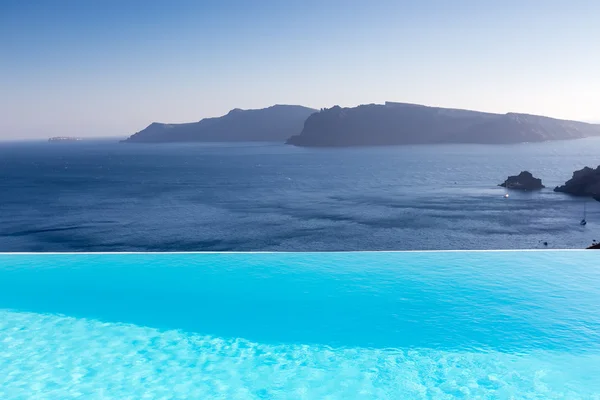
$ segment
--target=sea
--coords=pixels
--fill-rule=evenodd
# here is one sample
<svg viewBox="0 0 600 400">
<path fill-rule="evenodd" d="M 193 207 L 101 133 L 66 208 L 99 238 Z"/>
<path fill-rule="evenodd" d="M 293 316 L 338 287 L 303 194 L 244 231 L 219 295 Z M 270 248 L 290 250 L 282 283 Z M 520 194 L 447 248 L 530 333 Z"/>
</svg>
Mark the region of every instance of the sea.
<svg viewBox="0 0 600 400">
<path fill-rule="evenodd" d="M 317 251 L 580 248 L 600 239 L 600 203 L 553 192 L 553 188 L 571 178 L 573 170 L 600 165 L 600 139 L 592 139 L 509 145 L 473 145 L 461 144 L 350 148 L 301 148 L 275 143 L 132 144 L 106 140 L 63 143 L 35 142 L 0 142 L 0 252 L 249 251 Z M 525 169 L 542 179 L 547 188 L 536 192 L 506 191 L 497 184 Z M 579 223 L 585 210 L 588 223 L 584 228 Z"/>
</svg>

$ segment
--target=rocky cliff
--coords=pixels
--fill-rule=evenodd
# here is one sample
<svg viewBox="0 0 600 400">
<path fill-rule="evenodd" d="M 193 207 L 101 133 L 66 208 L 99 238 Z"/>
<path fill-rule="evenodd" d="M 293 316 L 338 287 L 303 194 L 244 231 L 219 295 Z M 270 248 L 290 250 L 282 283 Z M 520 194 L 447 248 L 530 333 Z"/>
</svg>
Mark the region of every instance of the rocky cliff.
<svg viewBox="0 0 600 400">
<path fill-rule="evenodd" d="M 600 136 L 600 125 L 589 124 L 581 122 L 562 120 L 539 116 L 513 113 L 503 114 L 486 113 L 473 111 L 441 108 L 410 104 L 388 102 L 383 105 L 372 104 L 359 106 L 354 108 L 342 108 L 338 106 L 312 114 L 306 121 L 301 133 L 290 138 L 287 143 L 299 146 L 359 146 L 446 143 L 465 143 L 502 144 L 583 138 L 591 136 Z"/>
<path fill-rule="evenodd" d="M 577 196 L 592 197 L 600 202 L 600 165 L 596 169 L 585 167 L 583 169 L 575 171 L 571 179 L 566 182 L 563 186 L 555 187 L 554 192 L 561 192 Z"/>
</svg>

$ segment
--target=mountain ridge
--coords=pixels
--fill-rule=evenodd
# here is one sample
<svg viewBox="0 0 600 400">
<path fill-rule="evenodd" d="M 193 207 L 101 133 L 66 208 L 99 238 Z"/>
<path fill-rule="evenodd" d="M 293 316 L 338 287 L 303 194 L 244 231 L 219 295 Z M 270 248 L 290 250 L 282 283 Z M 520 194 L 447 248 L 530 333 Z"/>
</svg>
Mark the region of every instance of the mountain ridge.
<svg viewBox="0 0 600 400">
<path fill-rule="evenodd" d="M 288 139 L 287 144 L 308 147 L 334 147 L 451 143 L 504 144 L 574 139 L 600 135 L 600 126 L 577 121 L 564 120 L 543 116 L 511 112 L 502 114 L 460 109 L 446 108 L 407 103 L 386 102 L 385 104 L 371 104 L 348 108 L 344 108 L 337 106 L 317 112 L 308 117 L 301 133 Z"/>
<path fill-rule="evenodd" d="M 223 116 L 205 118 L 195 122 L 173 124 L 153 122 L 144 129 L 128 137 L 124 142 L 147 143 L 192 142 L 228 142 L 251 141 L 277 141 L 284 142 L 291 136 L 301 131 L 306 118 L 317 110 L 302 106 L 278 104 L 266 108 L 243 110 L 236 107 Z"/>
</svg>

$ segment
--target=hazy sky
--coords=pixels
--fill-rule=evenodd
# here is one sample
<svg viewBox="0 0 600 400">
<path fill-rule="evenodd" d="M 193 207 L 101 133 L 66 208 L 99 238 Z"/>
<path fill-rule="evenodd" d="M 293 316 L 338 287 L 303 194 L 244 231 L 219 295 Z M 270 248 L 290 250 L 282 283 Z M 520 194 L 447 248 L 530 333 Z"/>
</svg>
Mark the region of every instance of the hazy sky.
<svg viewBox="0 0 600 400">
<path fill-rule="evenodd" d="M 126 136 L 154 122 L 185 122 L 226 113 L 231 108 L 259 108 L 279 103 L 324 107 L 400 101 L 498 112 L 517 111 L 584 120 L 600 120 L 600 1 L 510 0 L 363 0 L 189 1 L 59 0 L 50 1 L 0 0 L 0 139 L 29 138 L 63 135 L 86 136 Z"/>
</svg>

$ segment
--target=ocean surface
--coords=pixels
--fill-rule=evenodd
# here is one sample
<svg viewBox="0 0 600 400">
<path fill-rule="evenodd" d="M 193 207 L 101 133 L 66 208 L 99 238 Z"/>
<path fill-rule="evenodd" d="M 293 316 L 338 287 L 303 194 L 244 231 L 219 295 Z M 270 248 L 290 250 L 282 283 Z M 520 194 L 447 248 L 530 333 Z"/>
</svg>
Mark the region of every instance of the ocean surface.
<svg viewBox="0 0 600 400">
<path fill-rule="evenodd" d="M 25 399 L 382 399 L 600 399 L 600 252 L 580 251 L 264 253 L 116 254 L 0 254 L 0 399 Z"/>
<path fill-rule="evenodd" d="M 585 201 L 553 192 L 552 188 L 567 181 L 575 169 L 600 164 L 600 139 L 512 145 L 441 145 L 338 149 L 307 149 L 277 144 L 123 144 L 104 141 L 68 143 L 0 143 L 0 251 L 289 251 L 544 248 L 583 248 L 600 239 L 600 202 L 587 201 L 587 227 L 580 226 Z M 525 169 L 542 178 L 548 189 L 534 193 L 511 192 L 508 199 L 503 198 L 505 190 L 496 185 Z"/>
</svg>

